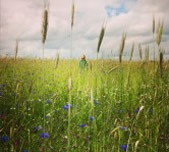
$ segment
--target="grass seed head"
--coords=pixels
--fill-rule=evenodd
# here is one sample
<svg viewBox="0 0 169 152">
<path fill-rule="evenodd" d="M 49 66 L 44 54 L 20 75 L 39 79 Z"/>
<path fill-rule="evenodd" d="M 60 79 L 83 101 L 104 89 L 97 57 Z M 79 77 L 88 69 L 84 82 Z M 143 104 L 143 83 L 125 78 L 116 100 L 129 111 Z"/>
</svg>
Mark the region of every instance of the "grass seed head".
<svg viewBox="0 0 169 152">
<path fill-rule="evenodd" d="M 124 49 L 126 38 L 127 34 L 125 33 L 123 33 L 121 40 L 120 49 L 119 60 L 120 64 L 122 61 L 122 57 Z"/>
<path fill-rule="evenodd" d="M 71 15 L 71 31 L 73 29 L 74 21 L 74 15 L 75 9 L 74 2 L 72 2 L 72 6 Z"/>
<path fill-rule="evenodd" d="M 70 92 L 72 89 L 72 79 L 73 78 L 69 77 L 68 82 L 68 91 Z"/>
<path fill-rule="evenodd" d="M 148 45 L 145 49 L 145 61 L 148 62 L 149 60 L 149 47 Z"/>
<path fill-rule="evenodd" d="M 130 54 L 130 62 L 132 59 L 134 50 L 135 44 L 134 42 L 133 42 Z"/>
<path fill-rule="evenodd" d="M 97 49 L 97 53 L 99 53 L 100 48 L 104 35 L 105 31 L 105 27 L 103 26 L 102 26 L 99 37 L 98 42 Z"/>
<path fill-rule="evenodd" d="M 154 35 L 155 32 L 155 17 L 153 16 L 152 27 L 152 31 Z"/>
<path fill-rule="evenodd" d="M 140 43 L 138 46 L 139 52 L 140 60 L 142 60 L 142 48 Z"/>
<path fill-rule="evenodd" d="M 157 28 L 157 38 L 156 39 L 158 47 L 159 46 L 161 42 L 163 31 L 163 29 L 164 21 L 161 22 L 160 20 Z"/>
<path fill-rule="evenodd" d="M 16 40 L 15 53 L 14 61 L 15 60 L 16 60 L 18 54 L 18 50 L 19 44 L 18 40 Z"/>
<path fill-rule="evenodd" d="M 55 70 L 58 66 L 59 62 L 59 53 L 57 53 L 55 63 Z"/>
<path fill-rule="evenodd" d="M 44 44 L 46 40 L 47 35 L 48 23 L 48 10 L 45 8 L 43 12 L 43 16 L 42 25 L 41 36 L 42 34 L 42 43 Z"/>
</svg>

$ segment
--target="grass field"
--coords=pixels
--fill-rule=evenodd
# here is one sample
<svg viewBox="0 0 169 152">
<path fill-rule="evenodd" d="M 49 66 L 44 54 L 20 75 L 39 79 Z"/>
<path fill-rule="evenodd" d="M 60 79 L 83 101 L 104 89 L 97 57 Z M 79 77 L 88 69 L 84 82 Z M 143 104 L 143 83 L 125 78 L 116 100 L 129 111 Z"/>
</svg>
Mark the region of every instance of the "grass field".
<svg viewBox="0 0 169 152">
<path fill-rule="evenodd" d="M 122 62 L 120 65 L 118 62 L 110 60 L 93 60 L 89 61 L 89 68 L 85 71 L 80 71 L 78 65 L 78 60 L 60 60 L 55 70 L 55 60 L 47 60 L 19 59 L 15 61 L 13 59 L 1 58 L 0 61 L 0 139 L 0 151 L 3 152 L 38 152 L 42 151 L 47 152 L 63 152 L 67 151 L 74 152 L 120 152 L 124 151 L 131 152 L 165 152 L 169 151 L 169 146 L 168 142 L 169 138 L 169 63 L 164 61 L 163 66 L 163 71 L 160 70 L 157 62 Z"/>
</svg>

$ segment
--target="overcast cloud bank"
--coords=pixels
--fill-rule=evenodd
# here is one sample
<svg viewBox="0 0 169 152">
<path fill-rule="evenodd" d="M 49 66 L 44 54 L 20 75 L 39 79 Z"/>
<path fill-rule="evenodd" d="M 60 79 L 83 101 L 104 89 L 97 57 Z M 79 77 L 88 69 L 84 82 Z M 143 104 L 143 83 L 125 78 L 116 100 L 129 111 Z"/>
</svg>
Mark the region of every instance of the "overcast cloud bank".
<svg viewBox="0 0 169 152">
<path fill-rule="evenodd" d="M 93 0 L 75 0 L 75 19 L 72 37 L 72 41 L 73 57 L 78 59 L 81 54 L 85 54 L 89 58 L 95 58 L 98 38 L 102 24 L 107 17 L 107 24 L 105 36 L 100 51 L 100 56 L 107 58 L 117 58 L 119 51 L 119 46 L 122 33 L 127 31 L 127 38 L 124 52 L 124 56 L 128 56 L 132 43 L 135 42 L 135 50 L 134 54 L 135 60 L 138 56 L 138 43 L 141 43 L 144 49 L 149 43 L 151 55 L 153 51 L 152 19 L 153 15 L 155 16 L 157 22 L 160 18 L 164 19 L 164 32 L 161 45 L 165 50 L 165 56 L 169 56 L 169 0 Z M 14 54 L 15 42 L 18 37 L 19 41 L 19 51 L 18 55 L 21 57 L 41 57 L 42 52 L 41 33 L 41 29 L 43 2 L 42 0 L 0 0 L 0 55 L 4 55 L 8 54 L 11 56 Z M 50 58 L 54 58 L 57 52 L 59 52 L 62 58 L 70 58 L 71 38 L 70 20 L 71 12 L 71 1 L 63 0 L 50 0 L 49 21 L 49 25 L 45 50 L 45 57 Z"/>
</svg>

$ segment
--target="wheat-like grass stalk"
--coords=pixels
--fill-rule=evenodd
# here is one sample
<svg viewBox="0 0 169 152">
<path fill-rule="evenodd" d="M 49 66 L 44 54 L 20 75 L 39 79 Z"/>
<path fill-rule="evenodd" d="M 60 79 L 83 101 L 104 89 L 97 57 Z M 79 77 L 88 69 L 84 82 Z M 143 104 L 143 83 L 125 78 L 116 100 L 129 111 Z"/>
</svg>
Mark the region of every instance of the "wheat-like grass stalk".
<svg viewBox="0 0 169 152">
<path fill-rule="evenodd" d="M 155 43 L 154 39 L 155 31 L 155 17 L 153 16 L 152 24 L 152 28 L 153 38 L 153 44 L 154 58 L 154 69 L 155 67 L 155 60 L 156 56 Z"/>
<path fill-rule="evenodd" d="M 72 79 L 73 78 L 69 77 L 68 82 L 68 91 L 70 92 L 72 89 Z"/>
<path fill-rule="evenodd" d="M 156 42 L 157 40 L 157 44 L 159 47 L 161 42 L 163 31 L 163 29 L 164 21 L 162 21 L 162 24 L 160 20 L 157 28 L 157 35 Z"/>
<path fill-rule="evenodd" d="M 74 15 L 75 9 L 74 0 L 72 3 L 71 16 L 71 31 L 73 29 L 74 21 Z"/>
<path fill-rule="evenodd" d="M 145 61 L 148 62 L 149 60 L 149 46 L 146 46 L 145 51 Z"/>
<path fill-rule="evenodd" d="M 122 36 L 120 45 L 120 49 L 119 60 L 120 64 L 122 61 L 122 57 L 124 49 L 126 38 L 127 34 L 125 33 L 123 33 Z"/>
<path fill-rule="evenodd" d="M 139 52 L 140 60 L 142 60 L 142 48 L 140 43 L 138 46 Z"/>
<path fill-rule="evenodd" d="M 18 40 L 16 40 L 15 53 L 14 61 L 15 60 L 16 60 L 18 53 L 19 44 Z"/>
<path fill-rule="evenodd" d="M 45 43 L 47 35 L 48 23 L 48 12 L 47 8 L 44 8 L 43 13 L 42 24 L 42 28 L 41 33 L 43 46 Z"/>
<path fill-rule="evenodd" d="M 155 17 L 153 15 L 152 26 L 152 32 L 154 35 L 155 31 Z"/>
<path fill-rule="evenodd" d="M 135 44 L 134 42 L 133 42 L 130 54 L 130 62 L 132 59 L 134 50 Z"/>
<path fill-rule="evenodd" d="M 136 118 L 133 122 L 131 126 L 131 129 L 129 134 L 129 138 L 128 139 L 126 152 L 130 151 L 129 150 L 129 149 L 131 138 L 133 131 L 134 126 L 139 117 L 141 112 L 144 108 L 144 106 L 142 106 L 139 108 L 139 112 L 137 114 Z"/>
<path fill-rule="evenodd" d="M 59 53 L 57 53 L 55 63 L 55 70 L 58 66 L 59 62 Z"/>
<path fill-rule="evenodd" d="M 104 37 L 105 32 L 105 28 L 106 27 L 102 26 L 99 37 L 98 42 L 97 49 L 97 53 L 99 53 L 100 48 L 102 41 Z"/>
</svg>

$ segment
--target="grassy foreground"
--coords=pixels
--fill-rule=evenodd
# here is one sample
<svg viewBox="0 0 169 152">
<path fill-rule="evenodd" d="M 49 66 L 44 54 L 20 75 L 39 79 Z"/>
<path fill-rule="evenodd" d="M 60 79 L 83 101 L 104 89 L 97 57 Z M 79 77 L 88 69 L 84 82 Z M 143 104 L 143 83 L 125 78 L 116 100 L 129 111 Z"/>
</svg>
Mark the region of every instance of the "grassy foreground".
<svg viewBox="0 0 169 152">
<path fill-rule="evenodd" d="M 167 152 L 169 149 L 168 139 L 169 141 L 169 64 L 166 62 L 163 63 L 163 71 L 160 71 L 157 63 L 149 62 L 143 64 L 142 62 L 130 62 L 132 63 L 123 62 L 120 66 L 118 62 L 107 60 L 90 61 L 88 71 L 79 71 L 77 60 L 70 61 L 66 60 L 61 60 L 55 70 L 55 61 L 49 60 L 37 60 L 19 59 L 15 61 L 11 59 L 0 59 L 0 152 L 41 152 L 63 152 L 67 151 L 72 152 L 120 152 L 124 151 L 131 152 Z"/>
</svg>

